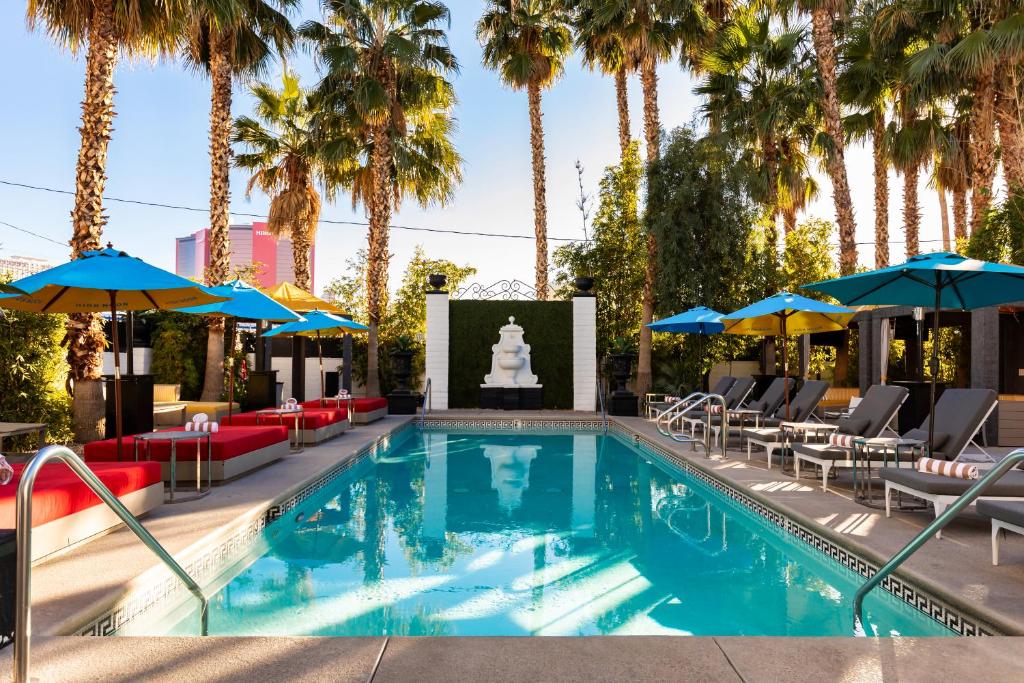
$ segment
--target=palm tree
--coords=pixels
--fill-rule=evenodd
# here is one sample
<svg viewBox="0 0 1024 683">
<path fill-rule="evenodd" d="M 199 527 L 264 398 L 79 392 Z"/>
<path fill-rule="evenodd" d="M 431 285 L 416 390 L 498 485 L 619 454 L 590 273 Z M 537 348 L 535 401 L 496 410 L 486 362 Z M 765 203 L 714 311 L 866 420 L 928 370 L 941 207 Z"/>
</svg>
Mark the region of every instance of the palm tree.
<svg viewBox="0 0 1024 683">
<path fill-rule="evenodd" d="M 807 150 L 815 135 L 817 126 L 815 104 L 820 99 L 820 85 L 815 72 L 813 55 L 806 48 L 805 34 L 801 29 L 772 33 L 770 15 L 744 12 L 722 29 L 716 46 L 703 54 L 699 67 L 707 75 L 695 91 L 707 98 L 703 110 L 711 128 L 744 149 L 743 158 L 750 168 L 754 195 L 771 218 L 767 241 L 774 249 L 778 248 L 777 222 L 781 214 L 787 234 L 795 225 L 797 213 L 817 190 L 809 170 Z"/>
<path fill-rule="evenodd" d="M 483 46 L 483 65 L 499 72 L 501 80 L 512 89 L 528 91 L 534 195 L 534 214 L 536 243 L 535 286 L 538 299 L 545 300 L 548 294 L 548 251 L 544 135 L 541 110 L 541 92 L 559 78 L 572 48 L 569 15 L 558 0 L 490 0 L 486 11 L 477 24 L 477 36 Z"/>
<path fill-rule="evenodd" d="M 75 200 L 72 214 L 73 232 L 70 242 L 72 259 L 85 251 L 98 248 L 106 218 L 103 212 L 103 194 L 106 178 L 107 153 L 115 116 L 114 103 L 114 72 L 119 54 L 148 55 L 171 49 L 175 21 L 182 15 L 184 0 L 28 0 L 27 21 L 30 30 L 40 26 L 63 47 L 73 53 L 85 50 L 85 93 L 82 105 L 81 141 L 76 168 Z M 69 388 L 73 386 L 73 424 L 76 441 L 85 442 L 102 438 L 103 402 L 100 382 L 105 339 L 101 318 L 94 314 L 74 314 L 68 317 L 66 341 L 68 348 Z"/>
<path fill-rule="evenodd" d="M 628 153 L 631 141 L 627 80 L 630 73 L 636 70 L 637 65 L 625 48 L 619 25 L 611 22 L 599 24 L 595 21 L 594 15 L 596 2 L 592 0 L 570 0 L 574 12 L 573 21 L 576 34 L 576 44 L 581 50 L 585 64 L 592 70 L 599 69 L 605 74 L 613 76 L 615 85 L 618 117 L 618 130 L 620 146 L 620 160 L 625 158 Z"/>
<path fill-rule="evenodd" d="M 229 186 L 232 84 L 234 80 L 257 77 L 266 69 L 275 53 L 283 55 L 292 46 L 294 31 L 284 12 L 294 10 L 301 0 L 199 0 L 194 3 L 182 37 L 184 58 L 191 67 L 209 75 L 211 80 L 210 141 L 211 180 L 210 187 L 209 265 L 205 273 L 206 285 L 221 285 L 228 277 L 230 265 L 229 230 Z M 224 318 L 214 317 L 210 320 L 202 400 L 217 401 L 224 390 Z"/>
<path fill-rule="evenodd" d="M 891 42 L 876 41 L 872 34 L 880 3 L 872 2 L 864 5 L 858 15 L 853 17 L 841 54 L 841 69 L 837 83 L 841 102 L 857 110 L 844 118 L 844 126 L 852 139 L 859 140 L 870 138 L 872 146 L 874 183 L 875 246 L 875 269 L 889 266 L 889 188 L 888 183 L 889 151 L 887 147 L 887 111 L 900 75 L 899 71 L 902 55 Z"/>
<path fill-rule="evenodd" d="M 839 235 L 840 273 L 844 275 L 853 273 L 857 265 L 856 227 L 845 162 L 845 137 L 839 99 L 837 77 L 837 44 L 834 28 L 837 18 L 845 12 L 845 0 L 797 0 L 797 6 L 811 14 L 812 37 L 822 89 L 821 105 L 827 146 L 826 165 L 832 186 Z"/>
<path fill-rule="evenodd" d="M 317 60 L 326 71 L 315 92 L 328 166 L 326 173 L 329 188 L 351 184 L 354 201 L 362 201 L 369 215 L 367 280 L 368 348 L 367 389 L 371 394 L 379 393 L 378 360 L 378 327 L 386 307 L 389 228 L 391 214 L 406 190 L 424 203 L 446 200 L 459 176 L 451 172 L 462 162 L 446 140 L 452 126 L 449 114 L 455 102 L 453 86 L 445 78 L 459 69 L 442 26 L 449 21 L 448 7 L 438 2 L 414 0 L 323 0 L 326 23 L 306 22 L 299 32 L 315 46 Z M 363 154 L 363 173 L 354 172 L 343 160 L 352 158 L 344 149 L 351 143 Z M 444 137 L 443 149 L 425 149 L 438 140 L 431 135 Z M 451 163 L 447 168 L 434 164 L 439 158 Z"/>
<path fill-rule="evenodd" d="M 235 120 L 231 141 L 247 150 L 235 155 L 234 164 L 252 173 L 247 189 L 247 196 L 255 186 L 271 197 L 267 229 L 277 237 L 289 236 L 292 242 L 295 285 L 306 290 L 310 289 L 310 253 L 320 214 L 321 200 L 315 186 L 316 177 L 324 175 L 325 160 L 318 140 L 311 127 L 313 113 L 308 92 L 300 88 L 298 77 L 286 71 L 282 78 L 283 86 L 279 91 L 264 83 L 257 83 L 250 90 L 255 99 L 255 118 L 242 116 Z"/>
</svg>

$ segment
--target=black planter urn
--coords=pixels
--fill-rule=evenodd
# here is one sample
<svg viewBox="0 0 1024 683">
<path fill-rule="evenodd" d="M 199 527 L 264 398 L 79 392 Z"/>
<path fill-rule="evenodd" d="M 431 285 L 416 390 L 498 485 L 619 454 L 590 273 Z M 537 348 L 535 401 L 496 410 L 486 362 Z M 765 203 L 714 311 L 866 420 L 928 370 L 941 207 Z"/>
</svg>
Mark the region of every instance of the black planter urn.
<svg viewBox="0 0 1024 683">
<path fill-rule="evenodd" d="M 408 381 L 412 373 L 412 360 L 415 355 L 415 351 L 393 351 L 390 355 L 392 362 L 392 369 L 397 385 L 394 393 L 409 393 Z"/>
<path fill-rule="evenodd" d="M 628 354 L 613 354 L 609 356 L 612 377 L 615 382 L 614 394 L 630 394 L 626 386 L 632 373 L 632 366 L 636 355 Z"/>
</svg>

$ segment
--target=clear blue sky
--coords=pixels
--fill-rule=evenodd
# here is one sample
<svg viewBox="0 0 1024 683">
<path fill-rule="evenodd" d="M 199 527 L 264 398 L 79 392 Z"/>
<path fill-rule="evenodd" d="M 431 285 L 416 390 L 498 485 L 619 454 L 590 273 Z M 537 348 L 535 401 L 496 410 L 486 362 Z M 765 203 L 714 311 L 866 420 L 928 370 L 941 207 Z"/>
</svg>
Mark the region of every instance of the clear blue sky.
<svg viewBox="0 0 1024 683">
<path fill-rule="evenodd" d="M 396 224 L 533 235 L 532 196 L 526 94 L 507 90 L 482 65 L 473 27 L 484 5 L 478 1 L 452 1 L 451 44 L 463 68 L 455 83 L 459 98 L 457 146 L 465 159 L 464 181 L 452 206 L 422 210 L 410 203 L 393 219 Z M 208 206 L 208 81 L 174 63 L 121 63 L 116 74 L 118 116 L 109 152 L 107 195 L 197 207 Z M 0 126 L 5 138 L 0 159 L 0 179 L 73 190 L 84 63 L 62 51 L 45 35 L 26 31 L 23 2 L 0 2 L 0 62 L 7 65 L 4 81 L 5 105 L 0 111 Z M 575 160 L 584 163 L 586 191 L 595 197 L 600 174 L 618 155 L 613 86 L 611 80 L 587 71 L 574 57 L 561 81 L 544 94 L 543 107 L 547 149 L 549 236 L 581 237 Z M 477 266 L 481 282 L 513 277 L 533 282 L 533 242 L 525 240 L 449 236 L 393 230 L 392 284 L 397 280 L 415 244 L 424 244 L 427 254 Z M 108 202 L 105 237 L 120 248 L 162 267 L 173 268 L 173 238 L 207 226 L 205 214 Z M 72 198 L 0 186 L 0 220 L 63 242 L 69 238 Z M 344 261 L 365 243 L 364 227 L 327 225 L 320 228 L 316 256 L 317 289 L 344 270 Z M 692 121 L 698 102 L 692 91 L 693 84 L 674 63 L 661 66 L 659 93 L 663 126 L 668 129 Z M 858 224 L 858 242 L 874 238 L 870 150 L 855 147 L 847 155 Z M 68 249 L 0 225 L 0 253 L 64 259 Z M 263 195 L 244 198 L 245 174 L 232 172 L 232 208 L 236 212 L 265 213 L 269 201 Z M 936 194 L 922 181 L 921 196 L 924 212 L 922 241 L 940 237 Z M 900 213 L 901 181 L 892 177 L 890 231 L 892 240 L 902 240 Z M 323 219 L 366 220 L 343 197 L 337 205 L 324 205 Z M 641 97 L 637 78 L 629 80 L 633 136 L 641 137 Z M 823 176 L 821 197 L 811 206 L 811 213 L 832 220 L 831 187 Z M 293 56 L 292 64 L 311 86 L 316 78 L 308 55 Z M 243 86 L 237 86 L 233 114 L 247 113 L 251 104 Z M 305 0 L 304 18 L 319 16 L 317 2 Z M 868 265 L 873 258 L 873 247 L 861 246 L 861 262 Z M 902 243 L 891 247 L 894 261 L 903 255 Z M 924 242 L 924 251 L 939 246 Z"/>
</svg>

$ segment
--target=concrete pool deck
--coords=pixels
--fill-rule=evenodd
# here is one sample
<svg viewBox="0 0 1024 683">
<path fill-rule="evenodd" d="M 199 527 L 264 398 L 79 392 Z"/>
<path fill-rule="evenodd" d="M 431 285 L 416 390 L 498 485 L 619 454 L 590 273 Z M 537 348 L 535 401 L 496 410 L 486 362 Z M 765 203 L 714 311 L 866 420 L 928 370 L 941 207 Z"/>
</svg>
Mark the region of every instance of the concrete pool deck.
<svg viewBox="0 0 1024 683">
<path fill-rule="evenodd" d="M 124 528 L 35 567 L 33 577 L 33 676 L 43 680 L 181 680 L 187 677 L 198 681 L 305 680 L 551 680 L 609 681 L 626 680 L 820 681 L 825 680 L 1007 680 L 1024 678 L 1024 638 L 1006 638 L 936 639 L 775 638 L 718 637 L 466 638 L 391 638 L 375 670 L 384 638 L 133 638 L 127 648 L 125 639 L 60 636 L 115 599 L 130 581 L 158 563 L 153 556 Z M 729 461 L 710 460 L 660 436 L 648 422 L 638 418 L 613 418 L 626 428 L 646 436 L 757 497 L 811 522 L 868 556 L 889 557 L 932 517 L 930 513 L 901 513 L 886 521 L 883 512 L 856 505 L 841 479 L 833 492 L 821 493 L 819 479 L 800 479 L 766 468 L 763 452 L 748 464 L 745 453 L 731 452 Z M 389 417 L 307 450 L 216 489 L 210 496 L 194 502 L 163 506 L 142 521 L 176 557 L 220 529 L 234 527 L 244 518 L 409 421 L 411 417 Z M 929 542 L 907 565 L 907 574 L 974 609 L 986 612 L 1007 633 L 1024 633 L 1024 538 L 1010 536 L 1003 545 L 1002 567 L 990 566 L 988 520 L 966 514 L 947 529 L 942 540 Z M 432 412 L 431 418 L 589 419 L 595 414 L 551 411 L 513 414 L 496 411 Z M 12 650 L 0 652 L 0 676 L 9 669 Z"/>
</svg>

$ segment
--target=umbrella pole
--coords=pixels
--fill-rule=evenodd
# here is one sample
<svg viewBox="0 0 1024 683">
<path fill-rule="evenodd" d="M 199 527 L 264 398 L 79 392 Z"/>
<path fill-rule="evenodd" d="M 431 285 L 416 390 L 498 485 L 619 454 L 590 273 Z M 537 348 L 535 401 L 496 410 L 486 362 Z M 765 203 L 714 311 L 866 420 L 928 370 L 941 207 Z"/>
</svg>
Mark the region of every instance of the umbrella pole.
<svg viewBox="0 0 1024 683">
<path fill-rule="evenodd" d="M 782 341 L 782 358 L 784 385 L 784 391 L 786 411 L 786 417 L 787 421 L 791 419 L 790 408 L 790 403 L 788 381 L 788 364 L 787 341 L 787 317 L 784 313 L 781 321 Z"/>
<path fill-rule="evenodd" d="M 320 330 L 317 330 L 317 340 L 319 363 L 320 376 L 321 394 L 321 405 L 323 405 L 323 400 L 325 397 L 325 383 L 322 350 Z"/>
<path fill-rule="evenodd" d="M 929 369 L 931 374 L 930 393 L 929 428 L 928 439 L 928 453 L 930 457 L 933 453 L 934 433 L 934 415 L 936 400 L 936 387 L 939 364 L 938 358 L 939 342 L 939 314 L 941 303 L 941 272 L 936 272 L 935 297 L 935 305 L 933 317 L 933 334 L 931 358 L 929 362 Z"/>
<path fill-rule="evenodd" d="M 235 318 L 231 318 L 229 337 L 229 344 L 228 344 L 230 363 L 228 370 L 229 374 L 228 391 L 228 404 L 229 402 L 228 413 L 229 423 L 230 423 L 233 411 L 235 380 L 235 373 L 233 352 L 234 352 L 235 343 L 236 323 Z"/>
<path fill-rule="evenodd" d="M 698 357 L 697 361 L 698 377 L 698 391 L 704 391 L 703 354 L 703 334 L 698 331 Z"/>
<path fill-rule="evenodd" d="M 121 461 L 123 435 L 122 422 L 122 397 L 121 393 L 119 337 L 116 315 L 116 290 L 109 290 L 111 310 L 111 318 L 112 342 L 114 353 L 114 381 L 116 446 L 117 460 Z"/>
</svg>

